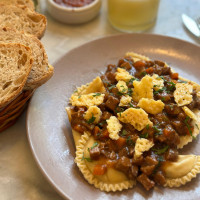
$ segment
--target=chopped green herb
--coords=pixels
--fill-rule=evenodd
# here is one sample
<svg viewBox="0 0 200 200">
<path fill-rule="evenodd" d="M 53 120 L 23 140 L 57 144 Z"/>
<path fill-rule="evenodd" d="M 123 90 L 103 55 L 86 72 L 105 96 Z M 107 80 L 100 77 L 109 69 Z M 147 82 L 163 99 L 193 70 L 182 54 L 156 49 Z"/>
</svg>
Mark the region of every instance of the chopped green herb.
<svg viewBox="0 0 200 200">
<path fill-rule="evenodd" d="M 163 97 L 162 96 L 161 101 L 165 101 L 165 98 Z"/>
<path fill-rule="evenodd" d="M 91 148 L 89 149 L 92 149 L 96 147 L 97 145 L 98 147 L 98 142 L 95 142 Z"/>
<path fill-rule="evenodd" d="M 106 122 L 106 120 L 101 121 L 103 122 L 98 123 L 99 126 L 103 126 Z"/>
<path fill-rule="evenodd" d="M 148 133 L 146 132 L 145 134 L 141 134 L 140 137 L 141 138 L 148 138 Z"/>
<path fill-rule="evenodd" d="M 78 96 L 78 99 L 82 98 L 81 97 L 81 96 L 82 95 Z"/>
<path fill-rule="evenodd" d="M 195 125 L 199 131 L 199 127 L 196 123 Z"/>
<path fill-rule="evenodd" d="M 181 83 L 187 83 L 187 81 L 184 81 L 179 79 L 178 82 Z"/>
<path fill-rule="evenodd" d="M 84 157 L 84 152 L 81 160 L 83 160 L 81 161 L 85 160 L 89 162 L 92 162 L 92 159 L 89 157 Z"/>
<path fill-rule="evenodd" d="M 93 96 L 93 97 L 100 96 L 102 94 L 100 93 L 95 93 Z"/>
<path fill-rule="evenodd" d="M 132 103 L 129 103 L 130 108 L 131 107 L 134 107 Z"/>
<path fill-rule="evenodd" d="M 168 91 L 169 90 L 171 91 L 175 89 L 175 85 L 177 85 L 173 82 L 166 82 L 171 85 L 168 87 Z"/>
<path fill-rule="evenodd" d="M 184 122 L 186 125 L 191 136 L 192 136 L 192 132 L 191 127 L 188 123 L 188 121 L 190 118 L 188 115 L 185 120 L 184 121 Z"/>
<path fill-rule="evenodd" d="M 111 86 L 112 84 L 105 80 L 103 80 L 103 84 L 104 83 Z"/>
<path fill-rule="evenodd" d="M 130 79 L 128 83 L 127 81 L 127 84 L 131 83 L 132 85 L 133 81 L 137 80 L 138 82 L 139 79 L 134 77 Z"/>
<path fill-rule="evenodd" d="M 149 129 L 149 125 L 150 124 L 146 125 L 146 129 L 148 130 Z"/>
<path fill-rule="evenodd" d="M 168 149 L 170 147 L 167 145 L 161 149 L 157 149 L 153 148 L 152 150 L 158 155 L 165 153 Z"/>
<path fill-rule="evenodd" d="M 134 143 L 132 139 L 131 140 L 131 136 L 128 136 L 126 140 L 126 143 L 131 146 L 135 144 Z"/>
<path fill-rule="evenodd" d="M 111 90 L 115 87 L 117 87 L 115 85 L 111 85 L 111 86 L 107 88 L 110 90 Z"/>
<path fill-rule="evenodd" d="M 140 76 L 144 76 L 148 73 L 145 71 L 144 71 L 140 73 Z"/>
<path fill-rule="evenodd" d="M 163 76 L 158 76 L 162 79 L 165 80 Z"/>
<path fill-rule="evenodd" d="M 124 128 L 121 135 L 124 136 L 128 134 L 128 133 Z"/>
<path fill-rule="evenodd" d="M 152 174 L 155 174 L 158 170 L 160 168 L 161 164 L 164 160 L 163 156 L 159 156 L 157 159 L 158 161 L 158 163 L 155 168 Z"/>
<path fill-rule="evenodd" d="M 155 131 L 155 135 L 162 135 L 162 133 L 161 129 L 157 128 L 159 127 L 154 126 L 153 127 Z"/>
<path fill-rule="evenodd" d="M 92 113 L 92 117 L 87 121 L 88 124 L 92 124 L 95 120 L 96 119 Z"/>
<path fill-rule="evenodd" d="M 130 96 L 132 96 L 133 91 L 132 88 L 128 88 L 128 93 L 126 93 Z"/>
</svg>

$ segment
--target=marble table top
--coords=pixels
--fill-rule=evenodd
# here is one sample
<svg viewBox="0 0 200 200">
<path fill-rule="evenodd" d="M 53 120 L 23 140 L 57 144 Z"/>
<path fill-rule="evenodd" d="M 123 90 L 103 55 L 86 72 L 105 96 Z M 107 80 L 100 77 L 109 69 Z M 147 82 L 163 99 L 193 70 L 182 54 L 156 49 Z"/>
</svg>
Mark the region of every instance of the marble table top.
<svg viewBox="0 0 200 200">
<path fill-rule="evenodd" d="M 0 200 L 61 200 L 63 199 L 46 180 L 40 171 L 32 155 L 28 142 L 26 134 L 26 110 L 14 126 L 8 129 L 0 134 Z M 46 33 L 42 40 L 48 55 L 50 63 L 53 63 L 71 49 L 89 41 L 108 35 L 119 34 L 120 32 L 112 28 L 107 19 L 106 12 L 106 0 L 103 0 L 103 4 L 99 16 L 90 22 L 82 25 L 75 26 L 62 24 L 56 21 L 47 13 L 45 0 L 40 0 L 41 8 L 40 12 L 47 16 L 48 22 Z M 147 33 L 151 33 L 165 35 L 185 40 L 200 45 L 200 39 L 196 38 L 188 32 L 181 22 L 181 14 L 185 13 L 194 18 L 200 15 L 199 9 L 200 7 L 200 0 L 161 0 L 158 16 L 157 24 L 152 29 L 147 31 Z"/>
</svg>

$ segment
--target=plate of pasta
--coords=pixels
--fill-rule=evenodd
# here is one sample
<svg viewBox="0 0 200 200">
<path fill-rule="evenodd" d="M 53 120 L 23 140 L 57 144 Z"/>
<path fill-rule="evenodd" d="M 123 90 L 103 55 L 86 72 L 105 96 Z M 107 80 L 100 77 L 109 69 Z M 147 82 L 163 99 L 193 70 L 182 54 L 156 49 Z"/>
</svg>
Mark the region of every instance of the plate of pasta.
<svg viewBox="0 0 200 200">
<path fill-rule="evenodd" d="M 200 120 L 200 89 L 198 78 L 200 74 L 198 67 L 200 60 L 200 48 L 188 42 L 164 36 L 147 34 L 123 34 L 103 38 L 92 41 L 70 51 L 54 64 L 56 70 L 52 79 L 35 93 L 29 105 L 27 117 L 27 132 L 32 152 L 41 170 L 59 193 L 64 197 L 70 199 L 147 199 L 198 199 L 200 164 L 199 136 Z"/>
</svg>

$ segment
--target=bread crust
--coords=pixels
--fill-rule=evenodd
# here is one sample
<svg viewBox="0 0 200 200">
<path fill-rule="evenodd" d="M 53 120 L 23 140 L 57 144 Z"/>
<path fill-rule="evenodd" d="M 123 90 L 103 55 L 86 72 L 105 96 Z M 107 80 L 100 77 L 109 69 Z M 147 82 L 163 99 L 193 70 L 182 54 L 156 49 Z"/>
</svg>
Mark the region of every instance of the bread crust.
<svg viewBox="0 0 200 200">
<path fill-rule="evenodd" d="M 36 9 L 35 8 L 34 4 L 32 0 L 0 0 L 0 2 L 1 4 L 10 5 L 25 6 L 32 10 Z"/>
<path fill-rule="evenodd" d="M 47 21 L 46 17 L 43 15 L 31 10 L 25 6 L 24 7 L 20 6 L 12 5 L 8 5 L 0 4 L 0 28 L 5 27 L 9 28 L 14 29 L 17 31 L 22 31 L 25 33 L 33 35 L 40 39 L 43 36 L 46 29 Z"/>
<path fill-rule="evenodd" d="M 33 59 L 33 63 L 32 68 L 24 88 L 26 90 L 34 89 L 45 83 L 53 74 L 53 69 L 55 69 L 51 66 L 48 66 L 48 58 L 46 53 L 44 47 L 39 39 L 35 36 L 21 32 L 17 32 L 14 30 L 5 27 L 5 28 L 0 29 L 0 42 L 7 43 L 20 43 L 24 45 L 29 47 L 32 51 Z"/>
<path fill-rule="evenodd" d="M 25 46 L 21 44 L 12 43 L 10 44 L 6 44 L 0 43 L 0 61 L 1 65 L 0 70 L 1 77 L 0 78 L 0 108 L 4 107 L 5 106 L 17 96 L 22 90 L 26 82 L 28 76 L 31 70 L 32 65 L 33 61 L 31 52 L 30 48 Z"/>
</svg>

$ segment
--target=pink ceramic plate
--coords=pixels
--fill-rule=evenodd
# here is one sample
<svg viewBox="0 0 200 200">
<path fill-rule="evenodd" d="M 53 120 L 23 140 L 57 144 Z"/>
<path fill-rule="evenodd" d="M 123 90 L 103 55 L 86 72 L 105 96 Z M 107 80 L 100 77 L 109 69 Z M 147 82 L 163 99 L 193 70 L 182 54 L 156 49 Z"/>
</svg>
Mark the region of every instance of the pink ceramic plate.
<svg viewBox="0 0 200 200">
<path fill-rule="evenodd" d="M 33 154 L 40 168 L 46 177 L 63 197 L 75 200 L 87 200 L 104 199 L 102 200 L 127 199 L 150 199 L 155 200 L 160 199 L 164 200 L 169 199 L 183 200 L 196 199 L 200 199 L 200 175 L 184 186 L 176 189 L 157 187 L 152 191 L 148 192 L 138 185 L 132 189 L 126 190 L 122 192 L 110 193 L 102 192 L 87 183 L 74 163 L 75 149 L 70 126 L 65 108 L 68 104 L 68 99 L 77 86 L 89 82 L 107 68 L 107 64 L 111 63 L 115 64 L 127 51 L 133 51 L 148 56 L 153 59 L 158 59 L 167 62 L 179 72 L 182 76 L 192 80 L 198 82 L 200 75 L 200 47 L 184 41 L 173 38 L 158 35 L 140 34 L 124 34 L 104 38 L 90 42 L 70 51 L 54 64 L 55 69 L 55 73 L 52 79 L 46 84 L 38 89 L 35 93 L 30 103 L 27 118 L 27 129 L 28 137 Z M 185 148 L 184 147 L 183 154 L 193 154 L 200 155 L 200 141 L 199 138 Z"/>
</svg>

